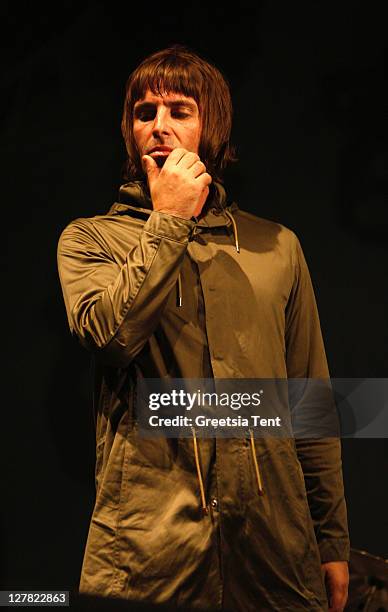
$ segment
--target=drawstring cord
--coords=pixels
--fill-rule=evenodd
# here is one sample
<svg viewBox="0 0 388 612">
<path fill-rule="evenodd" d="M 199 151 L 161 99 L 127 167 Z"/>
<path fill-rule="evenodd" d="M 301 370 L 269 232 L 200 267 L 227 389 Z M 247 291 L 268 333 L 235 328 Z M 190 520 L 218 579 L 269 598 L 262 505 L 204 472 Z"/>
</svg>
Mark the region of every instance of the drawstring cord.
<svg viewBox="0 0 388 612">
<path fill-rule="evenodd" d="M 238 234 L 237 225 L 233 216 L 229 211 L 225 209 L 225 213 L 231 221 L 232 222 L 233 230 L 235 241 L 235 247 L 237 252 L 239 253 L 240 251 L 239 243 L 238 238 Z"/>
<path fill-rule="evenodd" d="M 259 495 L 264 495 L 264 493 L 260 471 L 258 463 L 255 449 L 255 445 L 253 433 L 252 429 L 250 427 L 249 431 L 250 435 L 251 448 L 253 461 L 255 470 L 256 478 L 258 486 Z"/>
<path fill-rule="evenodd" d="M 179 271 L 177 282 L 177 307 L 182 307 L 183 302 L 182 297 L 182 287 L 181 274 Z"/>
<path fill-rule="evenodd" d="M 208 514 L 208 509 L 206 503 L 206 499 L 202 476 L 200 465 L 198 449 L 196 434 L 194 426 L 192 429 L 194 449 L 195 460 L 198 478 L 201 496 L 202 510 L 204 514 Z"/>
<path fill-rule="evenodd" d="M 195 429 L 196 428 L 192 427 L 193 442 L 196 467 L 200 491 L 202 507 L 202 510 L 205 515 L 208 514 L 208 508 L 206 503 L 206 499 L 200 463 L 197 440 Z M 251 449 L 253 461 L 258 488 L 259 495 L 262 496 L 264 495 L 264 490 L 263 488 L 259 465 L 257 459 L 254 438 L 253 432 L 251 428 L 249 429 L 250 437 Z"/>
</svg>

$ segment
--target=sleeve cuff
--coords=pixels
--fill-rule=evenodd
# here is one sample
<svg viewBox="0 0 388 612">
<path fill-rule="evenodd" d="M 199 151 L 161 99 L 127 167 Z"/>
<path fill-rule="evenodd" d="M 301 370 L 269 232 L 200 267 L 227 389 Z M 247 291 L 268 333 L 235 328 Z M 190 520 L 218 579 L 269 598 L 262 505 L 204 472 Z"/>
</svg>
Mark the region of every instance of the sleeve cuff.
<svg viewBox="0 0 388 612">
<path fill-rule="evenodd" d="M 325 563 L 333 561 L 349 561 L 350 555 L 350 544 L 348 539 L 344 538 L 340 538 L 338 539 L 331 539 L 323 540 L 318 543 L 321 560 L 321 563 Z"/>
<path fill-rule="evenodd" d="M 173 215 L 157 211 L 152 211 L 142 230 L 154 235 L 181 243 L 188 243 L 196 224 L 193 220 L 181 218 Z"/>
</svg>

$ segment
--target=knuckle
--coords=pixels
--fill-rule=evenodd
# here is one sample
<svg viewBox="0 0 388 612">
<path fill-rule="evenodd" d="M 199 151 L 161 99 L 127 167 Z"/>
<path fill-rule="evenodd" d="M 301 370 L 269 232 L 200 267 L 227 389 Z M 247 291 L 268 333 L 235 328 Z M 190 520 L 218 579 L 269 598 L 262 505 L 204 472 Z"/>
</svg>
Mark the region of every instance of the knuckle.
<svg viewBox="0 0 388 612">
<path fill-rule="evenodd" d="M 176 179 L 179 175 L 179 171 L 178 171 L 176 166 L 171 166 L 167 168 L 165 165 L 163 168 L 163 173 L 168 177 Z"/>
<path fill-rule="evenodd" d="M 186 151 L 185 155 L 184 156 L 186 159 L 194 162 L 199 160 L 200 159 L 198 155 L 195 153 L 190 151 Z"/>
</svg>

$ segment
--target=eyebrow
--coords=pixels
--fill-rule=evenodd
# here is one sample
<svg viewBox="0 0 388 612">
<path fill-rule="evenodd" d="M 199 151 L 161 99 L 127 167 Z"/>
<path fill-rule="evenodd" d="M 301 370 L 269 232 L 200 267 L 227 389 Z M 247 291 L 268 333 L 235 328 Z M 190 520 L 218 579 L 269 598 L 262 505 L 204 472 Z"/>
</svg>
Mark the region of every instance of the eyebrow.
<svg viewBox="0 0 388 612">
<path fill-rule="evenodd" d="M 179 99 L 177 100 L 169 101 L 165 103 L 169 108 L 185 107 L 195 112 L 197 106 L 196 104 L 186 99 Z M 153 102 L 137 102 L 134 107 L 134 111 L 137 112 L 144 110 L 149 110 L 155 107 L 157 105 Z"/>
</svg>

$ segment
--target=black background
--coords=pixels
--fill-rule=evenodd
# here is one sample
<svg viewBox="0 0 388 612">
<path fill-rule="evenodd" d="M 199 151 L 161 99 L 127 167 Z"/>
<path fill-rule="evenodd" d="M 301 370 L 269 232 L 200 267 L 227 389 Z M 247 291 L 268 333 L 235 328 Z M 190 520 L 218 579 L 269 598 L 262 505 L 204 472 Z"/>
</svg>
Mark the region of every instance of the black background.
<svg viewBox="0 0 388 612">
<path fill-rule="evenodd" d="M 220 3 L 178 2 L 87 2 L 80 0 L 43 5 L 38 2 L 2 2 L 2 93 L 0 98 L 2 219 L 8 238 L 2 291 L 4 312 L 1 322 L 7 337 L 3 364 L 7 364 L 1 407 L 2 470 L 0 527 L 2 588 L 71 589 L 77 585 L 93 499 L 94 440 L 88 355 L 70 336 L 56 270 L 56 247 L 60 232 L 73 218 L 105 212 L 117 195 L 125 152 L 119 128 L 126 77 L 144 56 L 171 43 L 185 43 L 217 64 L 231 83 L 235 112 L 233 136 L 240 160 L 229 172 L 225 184 L 241 208 L 282 223 L 294 230 L 300 238 L 314 283 L 331 374 L 337 377 L 387 377 L 387 211 L 383 204 L 387 159 L 387 133 L 383 110 L 386 101 L 383 76 L 385 28 L 382 3 L 279 2 L 235 3 L 232 11 Z M 343 441 L 344 472 L 352 545 L 388 557 L 388 536 L 386 524 L 388 448 L 386 439 Z"/>
</svg>

